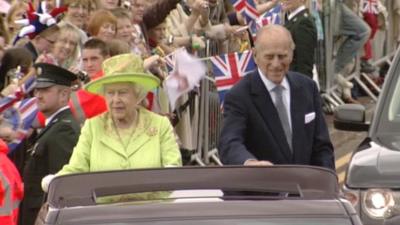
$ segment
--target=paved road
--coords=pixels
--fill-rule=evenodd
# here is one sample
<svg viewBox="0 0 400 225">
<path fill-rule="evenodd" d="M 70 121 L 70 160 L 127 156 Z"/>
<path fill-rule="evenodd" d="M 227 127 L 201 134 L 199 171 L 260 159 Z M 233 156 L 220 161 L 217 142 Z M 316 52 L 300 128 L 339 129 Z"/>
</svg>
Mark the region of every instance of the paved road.
<svg viewBox="0 0 400 225">
<path fill-rule="evenodd" d="M 333 128 L 333 115 L 327 115 L 326 118 L 332 141 L 335 149 L 336 165 L 336 169 L 340 183 L 342 183 L 345 177 L 345 173 L 352 153 L 366 136 L 367 136 L 367 132 L 356 132 L 340 131 Z M 367 107 L 367 120 L 370 120 L 370 116 L 374 108 L 375 104 L 368 98 L 363 98 L 359 100 Z"/>
</svg>

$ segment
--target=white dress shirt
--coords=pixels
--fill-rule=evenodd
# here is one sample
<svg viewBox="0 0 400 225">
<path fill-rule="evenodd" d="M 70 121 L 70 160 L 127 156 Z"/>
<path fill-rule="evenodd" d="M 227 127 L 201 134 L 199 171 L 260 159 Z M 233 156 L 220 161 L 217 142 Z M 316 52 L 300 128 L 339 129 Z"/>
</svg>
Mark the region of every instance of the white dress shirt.
<svg viewBox="0 0 400 225">
<path fill-rule="evenodd" d="M 290 86 L 288 81 L 286 77 L 285 76 L 280 85 L 283 87 L 282 92 L 283 102 L 285 106 L 287 112 L 290 129 L 292 130 L 291 116 L 290 105 L 291 100 L 290 97 Z M 258 71 L 261 78 L 263 82 L 271 97 L 274 104 L 276 103 L 276 95 L 274 91 L 273 90 L 277 85 L 268 79 L 258 67 Z"/>
<path fill-rule="evenodd" d="M 45 120 L 45 126 L 47 126 L 54 117 L 61 112 L 69 108 L 68 104 L 67 106 L 65 106 L 61 108 L 54 113 Z"/>
<path fill-rule="evenodd" d="M 306 9 L 307 8 L 303 5 L 297 8 L 297 9 L 293 11 L 288 15 L 288 19 L 289 21 L 297 15 L 297 14 Z"/>
</svg>

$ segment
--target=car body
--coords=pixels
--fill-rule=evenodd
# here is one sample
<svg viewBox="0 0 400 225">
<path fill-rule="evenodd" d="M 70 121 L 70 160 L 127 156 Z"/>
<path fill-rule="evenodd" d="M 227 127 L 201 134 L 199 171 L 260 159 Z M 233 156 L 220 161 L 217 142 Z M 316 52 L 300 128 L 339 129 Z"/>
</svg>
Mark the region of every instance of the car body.
<svg viewBox="0 0 400 225">
<path fill-rule="evenodd" d="M 388 73 L 373 115 L 371 123 L 365 122 L 365 108 L 360 105 L 345 105 L 339 106 L 335 114 L 335 119 L 334 123 L 335 127 L 342 130 L 355 131 L 368 131 L 368 136 L 353 153 L 347 171 L 343 190 L 346 196 L 352 201 L 362 220 L 365 225 L 372 225 L 383 224 L 384 218 L 393 207 L 399 206 L 400 202 L 400 60 L 400 54 L 398 50 Z"/>
<path fill-rule="evenodd" d="M 47 212 L 41 223 L 49 225 L 55 224 L 68 225 L 84 224 L 119 225 L 131 224 L 174 225 L 186 224 L 197 225 L 236 224 L 303 225 L 361 225 L 360 221 L 354 209 L 348 201 L 339 197 L 339 189 L 336 175 L 333 171 L 323 168 L 307 166 L 272 166 L 268 167 L 189 167 L 101 172 L 72 175 L 57 177 L 52 181 L 49 188 Z M 168 198 L 137 201 L 132 200 L 100 204 L 96 201 L 99 197 L 131 194 L 145 192 L 169 192 Z"/>
</svg>

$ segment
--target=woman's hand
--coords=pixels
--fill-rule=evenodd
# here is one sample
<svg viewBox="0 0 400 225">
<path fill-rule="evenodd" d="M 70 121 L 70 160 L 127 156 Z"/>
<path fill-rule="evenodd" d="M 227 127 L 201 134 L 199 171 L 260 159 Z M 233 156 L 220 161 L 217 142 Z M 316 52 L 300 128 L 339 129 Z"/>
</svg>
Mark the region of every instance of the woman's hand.
<svg viewBox="0 0 400 225">
<path fill-rule="evenodd" d="M 57 61 L 53 55 L 49 53 L 44 53 L 40 55 L 39 56 L 36 60 L 35 63 L 46 63 L 56 65 L 58 65 Z"/>
<path fill-rule="evenodd" d="M 207 18 L 208 18 L 210 10 L 209 9 L 209 2 L 205 0 L 195 0 L 193 4 L 190 6 L 192 10 L 193 13 L 196 13 Z"/>
<path fill-rule="evenodd" d="M 161 66 L 166 66 L 165 61 L 165 60 L 158 55 L 152 55 L 144 60 L 144 65 L 143 65 L 145 70 L 149 70 L 154 67 Z"/>
<path fill-rule="evenodd" d="M 165 71 L 166 71 L 166 63 L 164 59 L 158 55 L 152 55 L 144 60 L 144 69 L 151 72 L 154 75 L 158 77 L 161 80 L 161 84 L 162 82 L 165 78 L 167 75 Z"/>
<path fill-rule="evenodd" d="M 69 67 L 68 70 L 73 73 L 76 74 L 80 71 L 79 67 L 75 65 L 73 65 Z"/>
<path fill-rule="evenodd" d="M 16 92 L 18 88 L 18 85 L 14 83 L 11 83 L 1 91 L 1 96 L 4 96 L 5 97 Z"/>
<path fill-rule="evenodd" d="M 4 140 L 6 143 L 10 143 L 18 137 L 18 133 L 15 131 L 13 129 L 10 125 L 6 124 L 7 123 L 3 118 L 1 122 L 0 120 L 0 138 Z"/>
<path fill-rule="evenodd" d="M 204 49 L 205 47 L 205 43 L 202 37 L 201 37 L 194 35 L 192 37 L 192 47 L 196 47 L 198 49 Z"/>
</svg>

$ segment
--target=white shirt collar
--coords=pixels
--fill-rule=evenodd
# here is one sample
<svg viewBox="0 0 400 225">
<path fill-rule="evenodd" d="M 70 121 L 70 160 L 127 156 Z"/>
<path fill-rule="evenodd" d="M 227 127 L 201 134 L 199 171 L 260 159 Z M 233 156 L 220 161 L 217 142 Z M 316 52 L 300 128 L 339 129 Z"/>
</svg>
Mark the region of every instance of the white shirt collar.
<svg viewBox="0 0 400 225">
<path fill-rule="evenodd" d="M 271 92 L 277 85 L 268 79 L 258 67 L 258 71 L 260 76 L 268 91 L 269 92 Z M 287 76 L 285 76 L 281 83 L 281 86 L 284 87 L 284 90 L 289 90 L 290 88 L 289 83 L 286 77 Z"/>
<path fill-rule="evenodd" d="M 47 126 L 54 117 L 61 112 L 69 108 L 68 104 L 67 106 L 65 106 L 61 108 L 54 113 L 45 120 L 45 126 Z"/>
<path fill-rule="evenodd" d="M 290 96 L 290 86 L 287 77 L 285 76 L 280 85 L 284 88 L 283 89 L 282 95 L 286 110 L 287 114 L 287 115 L 291 115 L 291 109 L 290 105 L 291 101 Z M 276 99 L 277 97 L 273 90 L 277 85 L 271 81 L 267 78 L 266 77 L 258 67 L 258 71 L 261 78 L 267 89 L 274 104 L 276 103 Z M 291 122 L 291 116 L 289 116 L 289 126 L 292 127 Z"/>
<path fill-rule="evenodd" d="M 290 20 L 296 16 L 297 14 L 306 9 L 307 8 L 303 5 L 299 7 L 295 10 L 291 12 L 288 16 L 288 20 Z"/>
</svg>

